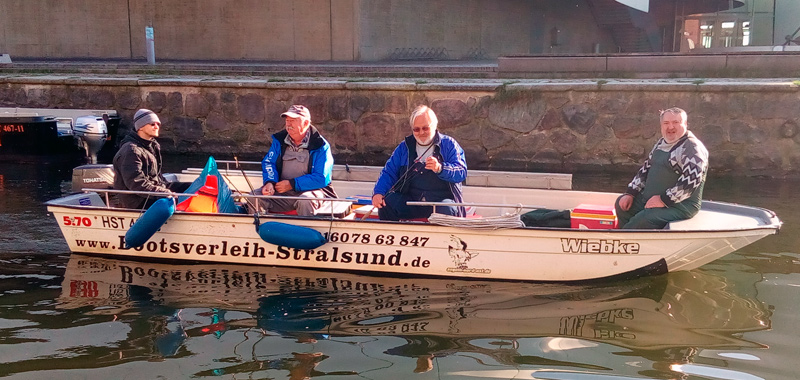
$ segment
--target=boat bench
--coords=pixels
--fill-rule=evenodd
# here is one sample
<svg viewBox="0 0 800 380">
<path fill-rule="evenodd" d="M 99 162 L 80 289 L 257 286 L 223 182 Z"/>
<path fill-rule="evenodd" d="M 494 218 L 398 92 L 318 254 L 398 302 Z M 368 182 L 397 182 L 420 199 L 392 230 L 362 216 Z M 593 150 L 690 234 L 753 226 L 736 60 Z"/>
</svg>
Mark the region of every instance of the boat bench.
<svg viewBox="0 0 800 380">
<path fill-rule="evenodd" d="M 347 216 L 351 211 L 351 207 L 352 203 L 344 201 L 326 201 L 328 202 L 323 202 L 323 206 L 315 211 L 315 216 L 323 216 L 330 217 L 331 215 L 336 218 L 343 218 Z"/>
<path fill-rule="evenodd" d="M 666 225 L 664 229 L 675 230 L 708 230 L 712 225 L 714 229 L 723 229 L 732 228 L 739 229 L 743 227 L 757 227 L 759 223 L 755 218 L 742 215 L 735 215 L 712 211 L 701 210 L 695 216 L 689 219 L 671 222 Z"/>
</svg>

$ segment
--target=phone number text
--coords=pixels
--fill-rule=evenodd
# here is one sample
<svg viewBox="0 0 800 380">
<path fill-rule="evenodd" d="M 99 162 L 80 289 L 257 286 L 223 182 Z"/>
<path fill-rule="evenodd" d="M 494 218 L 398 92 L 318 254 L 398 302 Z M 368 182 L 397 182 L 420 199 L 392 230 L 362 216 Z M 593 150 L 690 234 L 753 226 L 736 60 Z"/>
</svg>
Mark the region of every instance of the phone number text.
<svg viewBox="0 0 800 380">
<path fill-rule="evenodd" d="M 387 245 L 393 245 L 419 247 L 425 247 L 429 239 L 428 237 L 410 236 L 404 235 L 400 236 L 379 234 L 377 235 L 358 233 L 325 232 L 325 237 L 329 242 L 352 243 L 366 244 Z"/>
</svg>

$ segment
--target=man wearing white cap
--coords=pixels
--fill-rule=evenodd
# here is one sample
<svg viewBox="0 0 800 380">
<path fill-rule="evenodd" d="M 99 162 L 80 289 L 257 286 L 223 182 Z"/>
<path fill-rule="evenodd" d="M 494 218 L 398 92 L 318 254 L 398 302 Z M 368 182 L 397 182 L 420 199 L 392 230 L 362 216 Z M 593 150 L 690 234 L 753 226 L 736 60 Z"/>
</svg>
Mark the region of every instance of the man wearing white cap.
<svg viewBox="0 0 800 380">
<path fill-rule="evenodd" d="M 284 120 L 285 129 L 272 135 L 271 148 L 262 161 L 262 171 L 263 187 L 254 190 L 254 194 L 274 196 L 279 195 L 294 197 L 316 198 L 337 197 L 331 185 L 333 166 L 333 159 L 330 149 L 330 145 L 311 123 L 310 111 L 303 105 L 293 105 L 281 115 Z M 307 201 L 303 200 L 272 198 L 268 199 L 260 198 L 258 202 L 261 208 L 269 212 L 286 213 L 296 209 L 298 215 L 305 216 L 314 215 L 315 211 L 323 206 L 323 202 L 311 200 Z"/>
<path fill-rule="evenodd" d="M 121 190 L 156 192 L 183 192 L 190 184 L 188 183 L 170 183 L 162 176 L 162 157 L 159 143 L 154 139 L 159 136 L 161 123 L 158 117 L 153 111 L 146 109 L 139 109 L 134 116 L 134 132 L 125 137 L 120 148 L 113 159 L 114 179 L 114 189 Z M 159 198 L 152 196 L 132 194 L 117 194 L 118 206 L 126 208 L 142 209 L 148 207 Z"/>
</svg>

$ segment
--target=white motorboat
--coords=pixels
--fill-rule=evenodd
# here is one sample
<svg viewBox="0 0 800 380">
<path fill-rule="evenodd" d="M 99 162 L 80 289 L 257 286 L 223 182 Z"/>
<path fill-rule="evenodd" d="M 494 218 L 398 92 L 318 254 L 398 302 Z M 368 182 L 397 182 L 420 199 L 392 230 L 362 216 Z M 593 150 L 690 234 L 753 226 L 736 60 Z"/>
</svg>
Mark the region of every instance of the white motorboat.
<svg viewBox="0 0 800 380">
<path fill-rule="evenodd" d="M 279 226 L 273 233 L 296 241 L 305 230 L 322 237 L 322 241 L 311 248 L 294 246 L 264 239 L 263 231 L 254 226 L 254 216 L 243 213 L 201 213 L 176 211 L 163 223 L 152 227 L 152 235 L 136 247 L 130 247 L 125 237 L 144 211 L 111 207 L 108 195 L 114 191 L 102 188 L 89 189 L 47 202 L 48 210 L 54 215 L 72 252 L 135 258 L 141 260 L 172 260 L 279 266 L 374 273 L 393 276 L 419 276 L 532 281 L 576 281 L 643 276 L 697 268 L 778 231 L 782 223 L 773 211 L 760 208 L 714 201 L 703 201 L 702 210 L 692 219 L 672 223 L 662 230 L 625 230 L 605 227 L 588 229 L 578 228 L 526 227 L 519 222 L 519 214 L 535 209 L 574 210 L 589 205 L 612 206 L 619 194 L 571 190 L 571 175 L 553 174 L 471 171 L 464 189 L 464 203 L 474 215 L 467 218 L 431 218 L 428 222 L 416 221 L 391 222 L 376 220 L 368 205 L 353 207 L 369 197 L 380 168 L 336 165 L 333 184 L 340 198 L 331 201 L 328 212 L 312 217 L 276 214 L 258 215 L 257 223 Z M 232 190 L 244 193 L 261 184 L 260 172 L 220 167 L 220 174 Z M 201 169 L 188 169 L 169 176 L 180 181 L 192 181 L 201 173 Z M 97 183 L 90 179 L 73 179 L 74 187 Z"/>
</svg>

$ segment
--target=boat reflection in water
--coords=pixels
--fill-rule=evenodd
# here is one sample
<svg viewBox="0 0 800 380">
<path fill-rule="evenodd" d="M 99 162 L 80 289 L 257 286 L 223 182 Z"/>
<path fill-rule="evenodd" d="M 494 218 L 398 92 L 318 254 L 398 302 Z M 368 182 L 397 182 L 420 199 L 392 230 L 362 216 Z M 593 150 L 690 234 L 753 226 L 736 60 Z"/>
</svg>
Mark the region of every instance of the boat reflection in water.
<svg viewBox="0 0 800 380">
<path fill-rule="evenodd" d="M 79 310 L 84 317 L 109 316 L 132 325 L 125 342 L 118 345 L 119 357 L 177 357 L 196 356 L 214 358 L 216 369 L 200 368 L 193 375 L 245 373 L 274 376 L 287 370 L 290 378 L 328 374 L 370 374 L 370 378 L 387 378 L 428 371 L 438 363 L 440 373 L 470 376 L 505 376 L 509 373 L 566 371 L 570 373 L 663 376 L 673 365 L 691 362 L 699 350 L 756 348 L 760 345 L 740 338 L 744 332 L 769 328 L 769 313 L 759 301 L 733 293 L 725 278 L 699 271 L 682 272 L 625 282 L 578 285 L 389 278 L 296 269 L 223 265 L 168 265 L 98 258 L 73 254 L 69 260 L 59 303 L 63 310 Z M 146 317 L 147 328 L 135 328 Z"/>
</svg>

